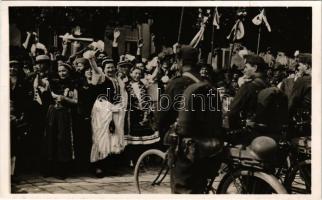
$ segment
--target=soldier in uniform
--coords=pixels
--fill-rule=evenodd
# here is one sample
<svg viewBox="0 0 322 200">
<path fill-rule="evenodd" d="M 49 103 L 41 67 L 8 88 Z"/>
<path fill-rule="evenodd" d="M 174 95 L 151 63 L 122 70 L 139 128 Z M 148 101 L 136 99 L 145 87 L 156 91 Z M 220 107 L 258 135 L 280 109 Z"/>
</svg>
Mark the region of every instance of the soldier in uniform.
<svg viewBox="0 0 322 200">
<path fill-rule="evenodd" d="M 208 129 L 208 131 L 199 131 L 202 130 L 207 130 L 207 124 L 203 128 L 197 121 L 188 124 L 195 127 L 194 130 L 184 127 L 190 125 L 185 124 L 179 106 L 176 102 L 177 97 L 185 93 L 186 88 L 202 79 L 201 79 L 197 65 L 198 57 L 198 51 L 190 46 L 185 46 L 180 49 L 179 56 L 179 63 L 183 63 L 179 70 L 183 73 L 182 76 L 171 80 L 166 88 L 165 95 L 169 98 L 161 98 L 160 103 L 160 109 L 164 111 L 160 111 L 159 131 L 161 136 L 166 135 L 164 141 L 168 141 L 171 130 L 178 134 L 178 146 L 171 145 L 169 151 L 169 156 L 171 171 L 171 189 L 172 193 L 191 194 L 200 194 L 205 192 L 207 181 L 207 179 L 215 174 L 220 165 L 216 156 L 210 158 L 198 156 L 196 152 L 199 152 L 200 148 L 198 141 L 198 139 L 204 139 L 204 141 L 214 141 L 213 138 L 217 139 L 216 137 L 211 136 L 214 131 L 221 132 L 221 118 L 216 117 L 214 118 L 204 118 L 208 120 L 208 124 L 217 124 L 219 128 L 215 129 Z M 215 151 L 219 152 L 221 148 L 221 143 L 216 139 L 213 146 Z M 174 131 L 170 128 L 177 120 L 178 124 L 178 127 L 181 127 L 180 131 Z M 202 113 L 200 109 L 196 111 Z M 183 123 L 179 125 L 181 121 Z M 177 151 L 173 149 L 179 149 Z M 218 113 L 214 111 L 213 113 Z"/>
<path fill-rule="evenodd" d="M 299 67 L 298 65 L 299 70 L 304 71 L 303 76 L 298 78 L 294 83 L 289 99 L 289 116 L 297 120 L 301 119 L 302 120 L 307 120 L 307 124 L 297 133 L 301 136 L 304 135 L 311 135 L 311 83 L 311 54 L 304 53 L 299 55 Z"/>
<path fill-rule="evenodd" d="M 167 88 L 165 92 L 166 95 L 169 95 L 170 102 L 168 102 L 168 99 L 163 99 L 162 97 L 160 104 L 160 108 L 164 108 L 167 107 L 172 108 L 174 103 L 173 101 L 175 96 L 183 94 L 184 90 L 190 85 L 194 83 L 194 82 L 191 78 L 181 76 L 173 79 L 169 82 Z M 197 68 L 196 64 L 198 60 L 198 52 L 195 52 L 194 48 L 186 47 L 182 47 L 180 55 L 181 54 L 182 58 L 181 59 L 179 54 L 179 59 L 185 60 L 184 61 L 183 66 L 178 66 L 181 67 L 180 71 L 183 72 L 186 70 L 190 71 L 193 75 L 201 79 L 199 72 Z M 175 122 L 178 116 L 178 110 L 176 109 L 168 109 L 170 110 L 160 112 L 159 131 L 160 135 L 163 137 L 169 129 L 171 125 Z M 187 66 L 185 65 L 190 64 Z"/>
<path fill-rule="evenodd" d="M 240 88 L 237 92 L 229 108 L 228 118 L 229 120 L 229 125 L 230 129 L 237 129 L 241 128 L 241 122 L 242 118 L 252 119 L 256 111 L 257 99 L 257 95 L 260 91 L 268 86 L 265 76 L 267 67 L 265 61 L 260 56 L 254 55 L 245 55 L 245 67 L 243 73 L 248 79 Z M 243 143 L 248 143 L 251 138 L 246 138 L 246 135 L 245 138 L 239 138 L 238 142 Z M 241 112 L 243 115 L 245 116 L 241 116 Z"/>
</svg>

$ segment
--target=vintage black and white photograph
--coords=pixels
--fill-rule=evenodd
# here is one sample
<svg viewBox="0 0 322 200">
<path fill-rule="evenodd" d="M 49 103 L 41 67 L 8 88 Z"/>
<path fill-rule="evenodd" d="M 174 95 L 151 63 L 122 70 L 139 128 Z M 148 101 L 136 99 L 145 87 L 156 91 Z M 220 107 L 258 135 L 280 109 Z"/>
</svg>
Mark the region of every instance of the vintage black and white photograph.
<svg viewBox="0 0 322 200">
<path fill-rule="evenodd" d="M 311 136 L 320 133 L 312 131 L 312 69 L 322 67 L 312 65 L 312 50 L 314 25 L 312 6 L 289 7 L 285 6 L 246 7 L 240 6 L 121 6 L 88 6 L 8 6 L 9 59 L 8 64 L 10 99 L 10 177 L 10 194 L 267 194 L 312 194 L 312 189 Z"/>
</svg>

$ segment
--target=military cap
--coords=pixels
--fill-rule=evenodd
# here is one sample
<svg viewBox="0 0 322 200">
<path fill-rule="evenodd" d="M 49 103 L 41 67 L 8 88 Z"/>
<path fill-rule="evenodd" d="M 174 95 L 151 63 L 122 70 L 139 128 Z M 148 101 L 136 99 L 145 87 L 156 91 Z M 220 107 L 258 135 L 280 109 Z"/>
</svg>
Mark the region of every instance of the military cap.
<svg viewBox="0 0 322 200">
<path fill-rule="evenodd" d="M 198 50 L 190 46 L 183 46 L 180 50 L 181 57 L 182 59 L 183 65 L 188 64 L 196 64 L 198 61 Z"/>
</svg>

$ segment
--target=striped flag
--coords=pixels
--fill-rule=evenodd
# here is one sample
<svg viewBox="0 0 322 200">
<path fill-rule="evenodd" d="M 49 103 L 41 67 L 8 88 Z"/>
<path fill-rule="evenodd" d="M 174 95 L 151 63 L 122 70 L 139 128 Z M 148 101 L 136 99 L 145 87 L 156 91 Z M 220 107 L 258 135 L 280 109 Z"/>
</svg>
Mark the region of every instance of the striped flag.
<svg viewBox="0 0 322 200">
<path fill-rule="evenodd" d="M 219 22 L 220 24 L 220 15 L 219 15 L 217 7 L 214 9 L 213 17 L 214 15 L 213 21 L 213 25 L 216 26 L 217 29 L 220 29 Z"/>
<path fill-rule="evenodd" d="M 243 38 L 245 33 L 244 26 L 241 20 L 239 19 L 238 19 L 227 37 L 227 39 L 232 40 L 232 41 L 239 40 Z"/>
<path fill-rule="evenodd" d="M 256 25 L 258 26 L 262 24 L 264 20 L 264 23 L 268 31 L 271 32 L 271 28 L 268 22 L 265 14 L 265 10 L 263 8 L 262 11 L 252 19 L 252 22 Z"/>
</svg>

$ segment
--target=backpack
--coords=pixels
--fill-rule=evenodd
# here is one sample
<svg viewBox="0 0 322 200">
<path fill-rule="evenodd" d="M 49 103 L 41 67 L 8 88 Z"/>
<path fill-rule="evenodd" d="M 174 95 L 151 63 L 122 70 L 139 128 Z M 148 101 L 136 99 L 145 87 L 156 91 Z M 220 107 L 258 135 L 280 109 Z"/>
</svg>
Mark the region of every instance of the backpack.
<svg viewBox="0 0 322 200">
<path fill-rule="evenodd" d="M 186 137 L 214 138 L 222 138 L 223 134 L 222 123 L 222 115 L 221 102 L 219 96 L 216 89 L 210 83 L 205 81 L 203 82 L 198 79 L 189 73 L 186 72 L 182 75 L 192 79 L 195 83 L 191 84 L 184 90 L 183 95 L 182 108 L 178 112 L 178 128 L 177 126 L 178 135 Z"/>
<path fill-rule="evenodd" d="M 257 104 L 255 116 L 255 122 L 258 124 L 262 124 L 265 128 L 262 129 L 269 134 L 278 134 L 282 131 L 283 125 L 288 125 L 288 98 L 279 88 L 275 87 L 269 87 L 264 89 L 260 90 L 257 96 Z"/>
</svg>

